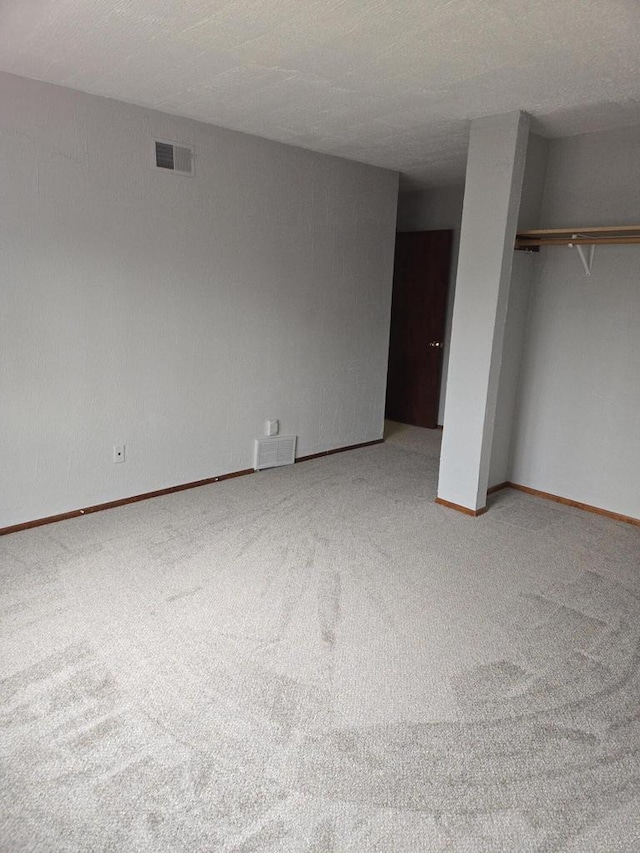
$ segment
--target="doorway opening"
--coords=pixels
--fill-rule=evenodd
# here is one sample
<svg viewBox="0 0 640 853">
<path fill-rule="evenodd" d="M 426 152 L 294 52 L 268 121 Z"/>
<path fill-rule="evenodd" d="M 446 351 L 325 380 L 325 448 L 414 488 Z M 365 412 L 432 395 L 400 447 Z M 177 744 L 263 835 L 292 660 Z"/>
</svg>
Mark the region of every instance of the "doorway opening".
<svg viewBox="0 0 640 853">
<path fill-rule="evenodd" d="M 449 230 L 398 232 L 396 240 L 385 417 L 391 421 L 434 429 L 438 427 L 438 421 L 453 232 Z"/>
</svg>

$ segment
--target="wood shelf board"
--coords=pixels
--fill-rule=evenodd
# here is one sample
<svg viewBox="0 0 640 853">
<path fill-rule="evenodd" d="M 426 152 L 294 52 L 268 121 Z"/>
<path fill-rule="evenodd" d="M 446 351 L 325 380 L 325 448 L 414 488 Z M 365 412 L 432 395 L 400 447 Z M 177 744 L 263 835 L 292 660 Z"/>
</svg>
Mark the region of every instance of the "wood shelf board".
<svg viewBox="0 0 640 853">
<path fill-rule="evenodd" d="M 516 247 L 537 247 L 549 245 L 565 246 L 572 245 L 619 245 L 636 244 L 640 243 L 640 234 L 636 236 L 616 237 L 597 239 L 587 237 L 566 239 L 560 238 L 556 239 L 552 238 L 536 240 L 527 238 L 517 238 L 516 243 Z"/>
<path fill-rule="evenodd" d="M 541 229 L 535 229 L 518 232 L 516 236 L 515 249 L 531 249 L 543 246 L 582 245 L 613 245 L 636 244 L 640 243 L 640 225 L 626 225 L 624 226 L 614 226 Z"/>
<path fill-rule="evenodd" d="M 626 225 L 624 226 L 581 227 L 569 228 L 539 229 L 524 230 L 518 232 L 518 236 L 526 237 L 559 235 L 586 234 L 595 234 L 599 233 L 608 234 L 615 232 L 627 233 L 628 232 L 638 232 L 640 235 L 640 225 Z"/>
</svg>

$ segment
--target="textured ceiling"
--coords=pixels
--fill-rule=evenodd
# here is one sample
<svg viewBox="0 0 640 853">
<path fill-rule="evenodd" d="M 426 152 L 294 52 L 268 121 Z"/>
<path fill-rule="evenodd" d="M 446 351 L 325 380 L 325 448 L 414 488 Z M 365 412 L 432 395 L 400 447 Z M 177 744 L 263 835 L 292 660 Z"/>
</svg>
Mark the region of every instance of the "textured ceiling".
<svg viewBox="0 0 640 853">
<path fill-rule="evenodd" d="M 463 179 L 469 118 L 524 109 L 537 119 L 537 130 L 548 136 L 559 136 L 640 123 L 640 2 L 636 0 L 0 0 L 0 69 L 313 149 L 401 171 L 405 187 L 453 183 Z"/>
</svg>

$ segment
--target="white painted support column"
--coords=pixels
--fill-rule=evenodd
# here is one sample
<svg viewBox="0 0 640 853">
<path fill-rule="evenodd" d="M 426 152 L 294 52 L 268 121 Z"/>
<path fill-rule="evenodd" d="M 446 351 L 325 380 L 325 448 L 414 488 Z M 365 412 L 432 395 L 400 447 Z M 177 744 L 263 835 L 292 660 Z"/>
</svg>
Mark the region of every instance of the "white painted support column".
<svg viewBox="0 0 640 853">
<path fill-rule="evenodd" d="M 468 158 L 455 295 L 438 492 L 438 501 L 476 514 L 485 508 L 500 369 L 515 239 L 529 132 L 529 118 L 525 113 L 515 112 L 504 115 L 479 119 L 472 121 Z"/>
</svg>

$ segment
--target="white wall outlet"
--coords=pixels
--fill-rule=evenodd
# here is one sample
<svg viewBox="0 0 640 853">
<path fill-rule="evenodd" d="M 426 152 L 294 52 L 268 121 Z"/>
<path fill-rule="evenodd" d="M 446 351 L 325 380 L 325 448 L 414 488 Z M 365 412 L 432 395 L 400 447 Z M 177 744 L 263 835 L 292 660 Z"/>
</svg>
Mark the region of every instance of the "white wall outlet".
<svg viewBox="0 0 640 853">
<path fill-rule="evenodd" d="M 113 463 L 121 463 L 125 462 L 125 445 L 115 445 L 113 448 Z"/>
<path fill-rule="evenodd" d="M 265 423 L 265 436 L 274 436 L 278 434 L 279 430 L 279 420 L 267 420 Z"/>
</svg>

